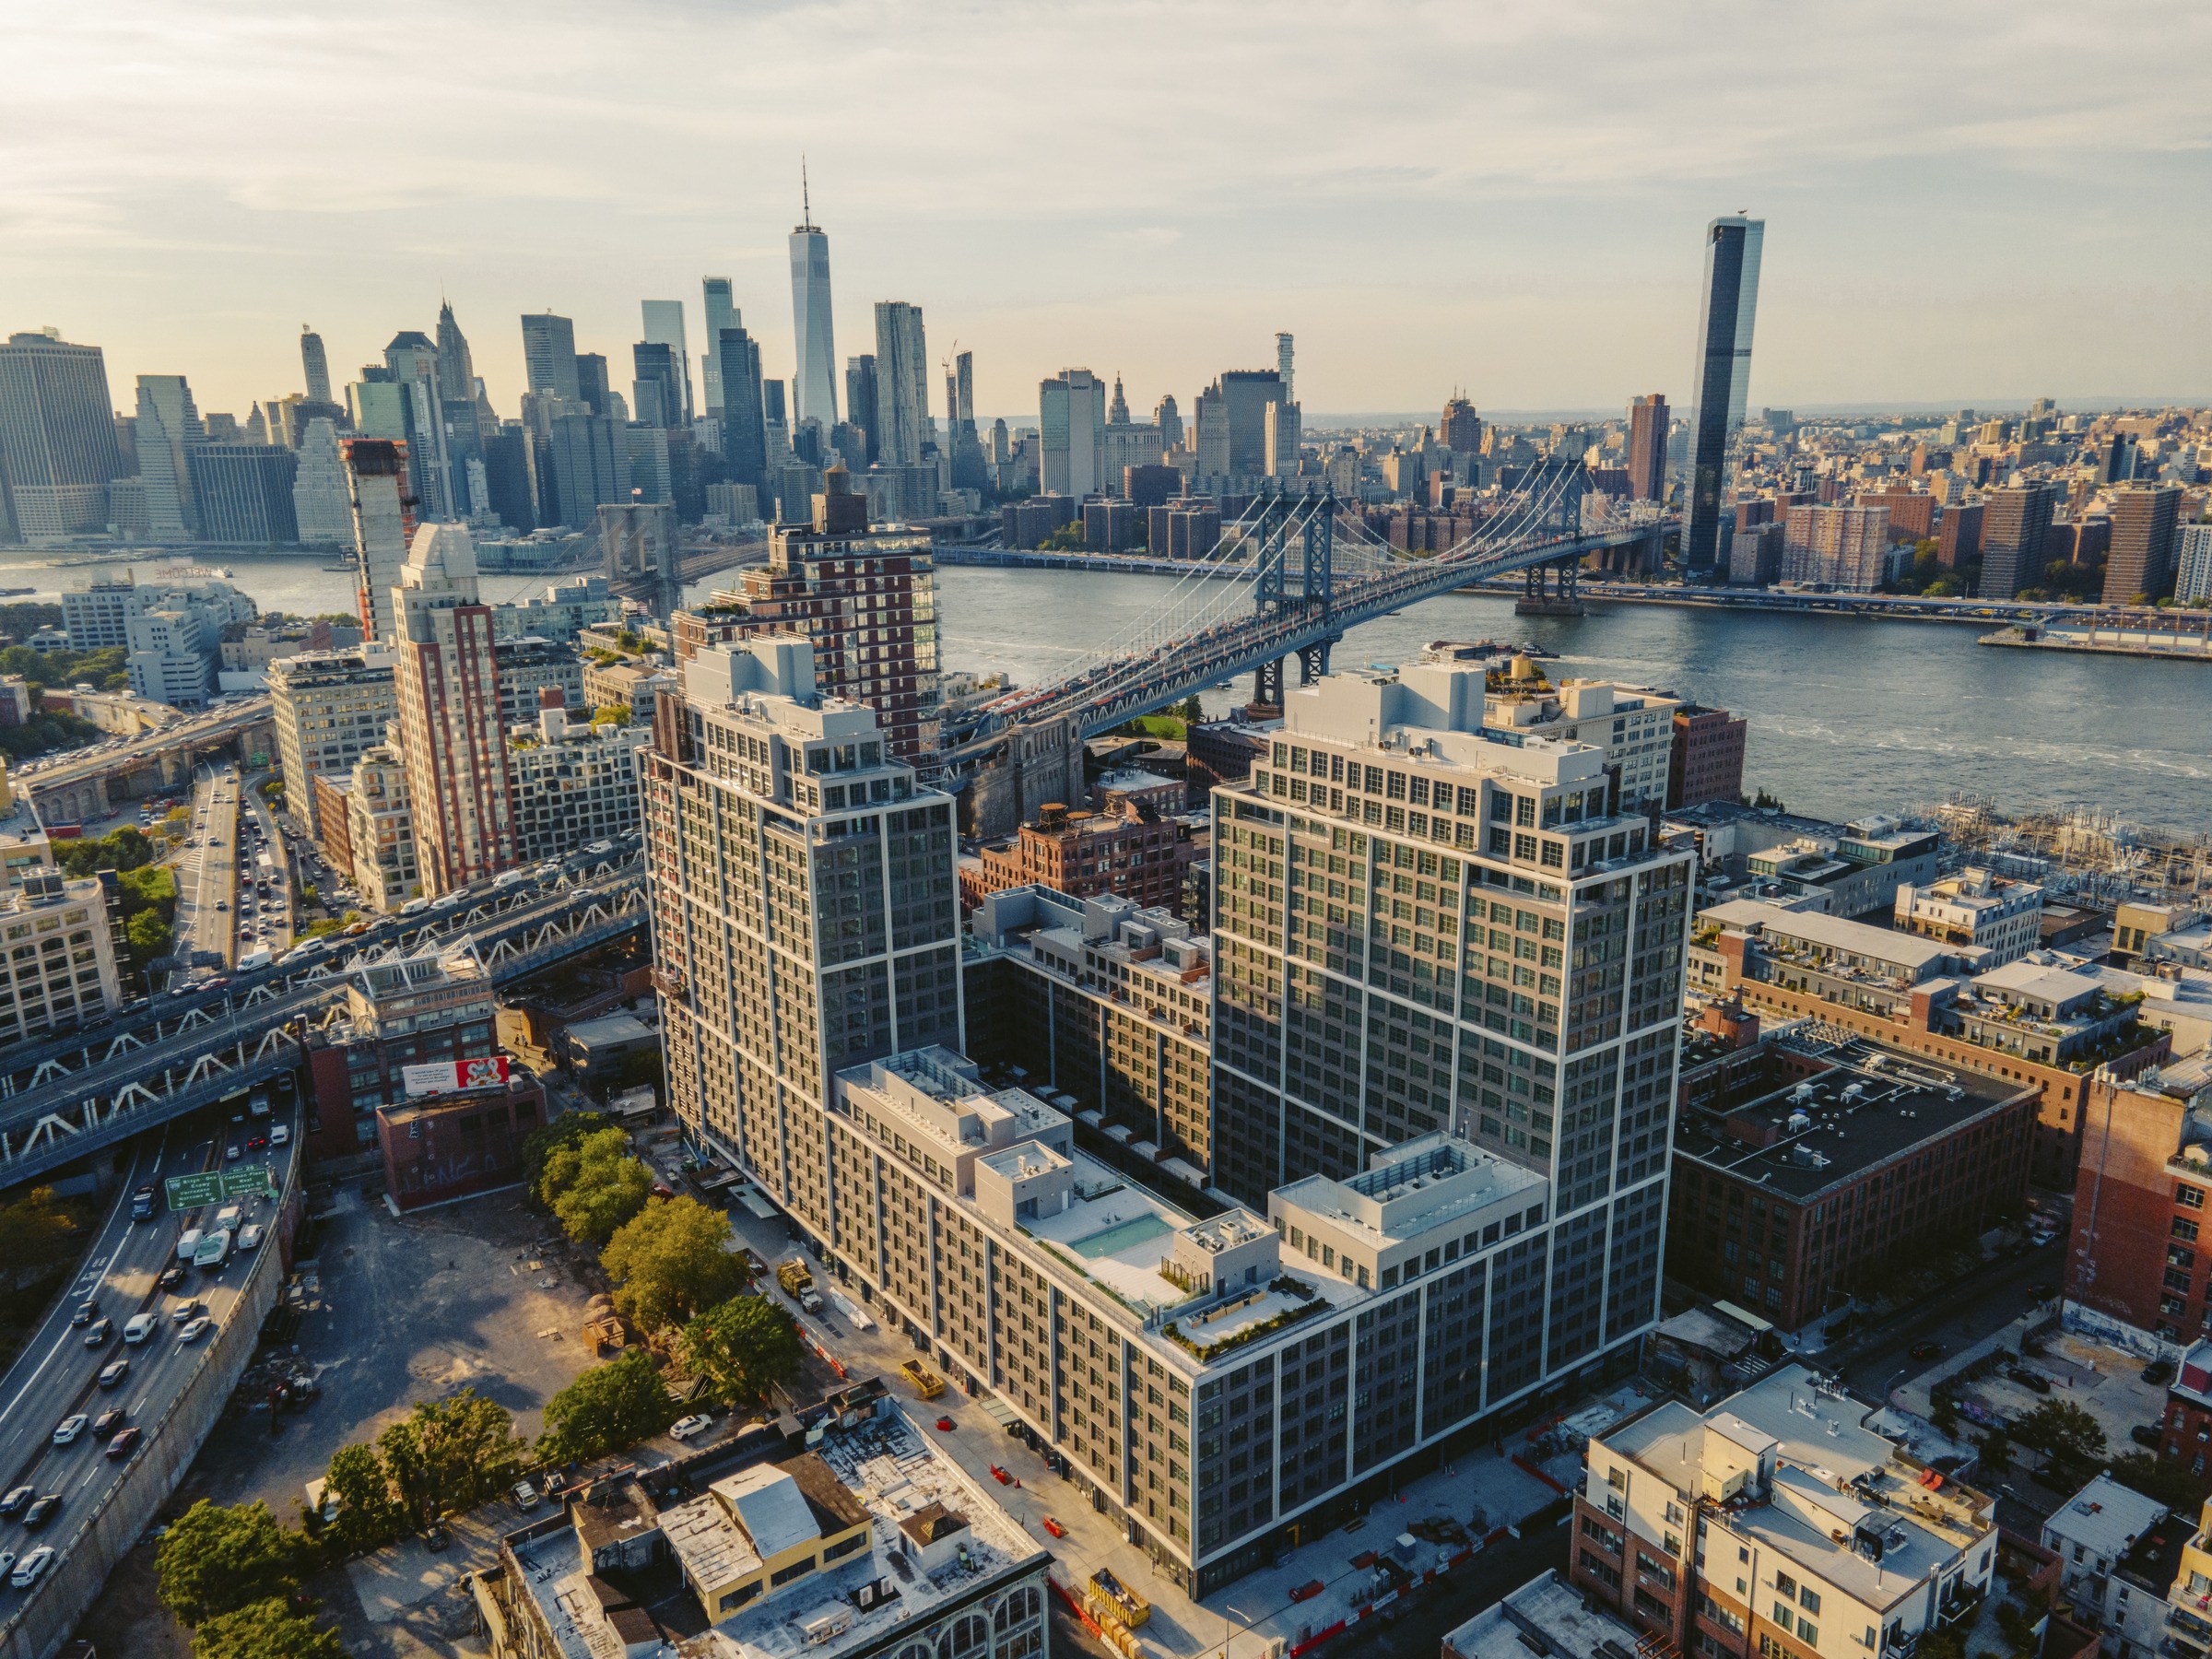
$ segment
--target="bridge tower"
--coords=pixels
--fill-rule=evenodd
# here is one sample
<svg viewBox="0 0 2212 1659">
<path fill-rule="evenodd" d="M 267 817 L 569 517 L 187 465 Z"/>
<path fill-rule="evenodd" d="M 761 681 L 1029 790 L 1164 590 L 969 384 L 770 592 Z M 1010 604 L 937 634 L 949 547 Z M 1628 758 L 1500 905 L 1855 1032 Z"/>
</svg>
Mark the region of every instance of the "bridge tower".
<svg viewBox="0 0 2212 1659">
<path fill-rule="evenodd" d="M 1581 617 L 1585 611 L 1579 595 L 1579 572 L 1583 556 L 1576 555 L 1528 566 L 1524 571 L 1524 593 L 1515 603 L 1516 616 Z M 1588 471 L 1583 462 L 1548 458 L 1540 464 L 1530 488 L 1544 496 L 1550 496 L 1554 486 L 1546 474 L 1554 474 L 1560 479 L 1555 498 L 1549 500 L 1535 529 L 1570 537 L 1582 532 L 1583 505 L 1591 487 Z M 1547 574 L 1551 573 L 1552 590 L 1547 592 Z"/>
<path fill-rule="evenodd" d="M 1249 533 L 1259 540 L 1259 573 L 1255 588 L 1255 612 L 1264 621 L 1293 617 L 1304 621 L 1325 621 L 1334 615 L 1334 535 L 1336 508 L 1333 488 L 1325 488 L 1320 497 L 1275 494 L 1263 500 L 1261 523 Z M 1260 664 L 1254 670 L 1254 699 L 1247 711 L 1264 718 L 1280 712 L 1283 698 L 1285 657 Z M 1330 651 L 1342 633 L 1333 633 L 1299 648 L 1300 683 L 1309 683 L 1327 674 Z"/>
</svg>

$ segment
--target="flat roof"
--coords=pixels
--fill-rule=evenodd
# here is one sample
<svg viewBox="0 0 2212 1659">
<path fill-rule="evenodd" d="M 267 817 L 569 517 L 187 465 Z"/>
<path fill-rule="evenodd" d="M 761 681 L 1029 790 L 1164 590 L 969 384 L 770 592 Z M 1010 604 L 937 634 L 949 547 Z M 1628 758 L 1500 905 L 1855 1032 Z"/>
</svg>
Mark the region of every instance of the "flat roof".
<svg viewBox="0 0 2212 1659">
<path fill-rule="evenodd" d="M 2045 1540 L 2061 1539 L 2111 1560 L 2117 1560 L 2133 1548 L 2137 1539 L 2169 1512 L 2167 1507 L 2113 1480 L 2109 1473 L 2100 1471 L 2088 1485 L 2047 1518 L 2044 1524 Z"/>
<path fill-rule="evenodd" d="M 1763 900 L 1734 898 L 1700 910 L 1698 917 L 1747 931 L 1762 930 L 1771 935 L 1801 938 L 1813 944 L 1917 969 L 1932 968 L 1954 953 L 1951 947 L 1942 943 L 1812 911 L 1792 909 Z"/>
<path fill-rule="evenodd" d="M 1560 1580 L 1556 1570 L 1547 1570 L 1542 1576 L 1509 1594 L 1443 1637 L 1443 1651 L 1461 1659 L 1532 1659 L 1531 1633 L 1540 1636 L 1549 1653 L 1569 1659 L 1610 1659 L 1635 1653 L 1641 1641 L 1638 1630 L 1603 1611 L 1595 1602 Z"/>
</svg>

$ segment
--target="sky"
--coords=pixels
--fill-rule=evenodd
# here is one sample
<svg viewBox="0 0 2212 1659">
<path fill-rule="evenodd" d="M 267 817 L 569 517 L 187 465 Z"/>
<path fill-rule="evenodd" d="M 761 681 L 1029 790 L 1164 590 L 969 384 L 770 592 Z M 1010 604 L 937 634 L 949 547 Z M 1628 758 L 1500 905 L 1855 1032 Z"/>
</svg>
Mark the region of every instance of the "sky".
<svg viewBox="0 0 2212 1659">
<path fill-rule="evenodd" d="M 1686 404 L 1705 221 L 1741 209 L 1767 220 L 1751 405 L 2212 400 L 2212 10 L 2198 0 L 1689 0 L 1322 4 L 665 0 L 385 0 L 372 7 L 181 0 L 0 1 L 0 332 L 45 326 L 103 348 L 119 406 L 137 372 L 186 372 L 204 409 L 234 411 L 302 388 L 295 336 L 312 321 L 341 382 L 451 300 L 496 406 L 512 415 L 523 385 L 519 312 L 560 311 L 626 385 L 641 298 L 682 298 L 698 354 L 700 276 L 728 274 L 771 376 L 792 372 L 787 232 L 798 220 L 802 156 L 831 251 L 839 357 L 873 349 L 872 302 L 900 298 L 924 309 L 931 358 L 973 350 L 979 413 L 1034 419 L 1037 380 L 1069 366 L 1123 377 L 1137 411 L 1171 391 L 1182 408 L 1222 369 L 1271 366 L 1277 329 L 1298 336 L 1298 396 L 1309 416 L 1435 409 L 1456 389 L 1486 409 L 1614 408 L 1650 390 Z"/>
</svg>

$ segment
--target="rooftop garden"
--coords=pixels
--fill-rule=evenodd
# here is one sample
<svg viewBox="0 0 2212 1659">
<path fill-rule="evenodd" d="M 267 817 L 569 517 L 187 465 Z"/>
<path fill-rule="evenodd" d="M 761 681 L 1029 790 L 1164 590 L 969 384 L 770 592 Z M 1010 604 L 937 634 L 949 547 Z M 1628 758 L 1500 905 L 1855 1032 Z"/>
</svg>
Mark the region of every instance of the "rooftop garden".
<svg viewBox="0 0 2212 1659">
<path fill-rule="evenodd" d="M 1285 1274 L 1275 1278 L 1266 1288 L 1241 1295 L 1203 1312 L 1164 1324 L 1161 1334 L 1205 1364 L 1240 1347 L 1279 1331 L 1325 1311 L 1328 1305 L 1314 1288 L 1293 1277 Z M 1276 1295 L 1291 1299 L 1290 1304 L 1246 1320 L 1208 1337 L 1207 1327 L 1236 1321 L 1239 1315 L 1251 1313 L 1258 1304 Z"/>
</svg>

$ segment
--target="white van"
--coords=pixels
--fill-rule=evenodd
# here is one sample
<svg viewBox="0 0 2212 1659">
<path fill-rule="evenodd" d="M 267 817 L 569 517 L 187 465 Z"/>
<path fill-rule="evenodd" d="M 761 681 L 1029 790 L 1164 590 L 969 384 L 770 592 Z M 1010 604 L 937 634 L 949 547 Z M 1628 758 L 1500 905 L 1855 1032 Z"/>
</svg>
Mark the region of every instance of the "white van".
<svg viewBox="0 0 2212 1659">
<path fill-rule="evenodd" d="M 179 1237 L 177 1246 L 177 1260 L 189 1264 L 194 1258 L 203 1236 L 202 1230 L 195 1228 L 183 1230 Z"/>
</svg>

